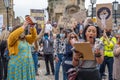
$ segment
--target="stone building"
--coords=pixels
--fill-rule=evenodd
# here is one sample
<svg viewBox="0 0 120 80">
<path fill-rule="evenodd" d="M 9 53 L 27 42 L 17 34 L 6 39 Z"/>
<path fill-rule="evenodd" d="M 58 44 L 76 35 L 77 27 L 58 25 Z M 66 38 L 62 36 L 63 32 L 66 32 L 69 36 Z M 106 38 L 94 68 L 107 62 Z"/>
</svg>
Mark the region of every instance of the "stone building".
<svg viewBox="0 0 120 80">
<path fill-rule="evenodd" d="M 7 25 L 7 10 L 4 4 L 4 0 L 0 0 L 0 15 L 4 16 L 3 17 L 3 24 L 6 25 Z M 14 18 L 13 4 L 13 0 L 8 0 L 10 1 L 10 5 L 8 9 L 8 16 L 9 18 L 8 17 L 9 21 L 9 26 L 13 26 Z"/>
<path fill-rule="evenodd" d="M 20 21 L 20 17 L 16 17 L 14 20 L 13 26 L 16 26 L 21 24 Z"/>
<path fill-rule="evenodd" d="M 66 8 L 68 8 L 72 6 L 74 7 L 72 8 L 77 7 L 75 6 L 79 7 L 79 10 L 85 10 L 85 0 L 48 0 L 48 4 L 49 2 L 48 7 L 49 19 L 52 21 L 59 21 L 57 20 L 61 17 L 59 16 L 63 16 L 65 12 Z M 75 9 L 73 9 L 73 10 L 74 10 Z M 72 10 L 71 9 L 71 11 L 72 11 Z"/>
</svg>

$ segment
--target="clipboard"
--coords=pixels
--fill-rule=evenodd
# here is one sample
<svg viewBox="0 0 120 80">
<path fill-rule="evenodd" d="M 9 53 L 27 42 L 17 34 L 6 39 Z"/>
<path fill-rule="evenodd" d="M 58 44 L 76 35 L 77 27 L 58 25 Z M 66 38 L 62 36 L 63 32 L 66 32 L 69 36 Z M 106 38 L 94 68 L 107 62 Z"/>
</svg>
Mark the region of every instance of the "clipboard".
<svg viewBox="0 0 120 80">
<path fill-rule="evenodd" d="M 95 60 L 94 54 L 93 54 L 91 45 L 89 45 L 91 44 L 87 42 L 84 42 L 80 43 L 74 43 L 74 49 L 77 51 L 81 52 L 83 56 L 83 60 Z"/>
</svg>

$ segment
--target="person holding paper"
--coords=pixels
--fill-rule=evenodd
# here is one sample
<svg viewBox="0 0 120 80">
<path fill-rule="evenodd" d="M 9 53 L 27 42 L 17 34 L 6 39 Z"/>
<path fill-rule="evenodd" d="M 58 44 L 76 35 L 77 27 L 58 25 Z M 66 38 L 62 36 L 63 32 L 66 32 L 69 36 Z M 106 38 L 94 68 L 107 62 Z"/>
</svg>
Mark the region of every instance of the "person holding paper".
<svg viewBox="0 0 120 80">
<path fill-rule="evenodd" d="M 91 46 L 92 51 L 94 54 L 94 58 L 95 56 L 94 60 L 84 60 L 80 59 L 80 57 L 81 55 L 79 54 L 84 54 L 75 50 L 73 50 L 74 54 L 73 59 L 73 66 L 77 67 L 75 66 L 79 67 L 80 71 L 79 69 L 77 76 L 75 80 L 101 80 L 100 75 L 98 68 L 98 64 L 101 64 L 103 61 L 103 45 L 102 47 L 101 43 L 99 47 L 95 47 L 95 38 L 98 38 L 100 34 L 99 32 L 99 28 L 93 25 L 86 25 L 86 26 L 83 32 L 83 37 L 85 41 L 85 42 L 89 42 Z"/>
</svg>

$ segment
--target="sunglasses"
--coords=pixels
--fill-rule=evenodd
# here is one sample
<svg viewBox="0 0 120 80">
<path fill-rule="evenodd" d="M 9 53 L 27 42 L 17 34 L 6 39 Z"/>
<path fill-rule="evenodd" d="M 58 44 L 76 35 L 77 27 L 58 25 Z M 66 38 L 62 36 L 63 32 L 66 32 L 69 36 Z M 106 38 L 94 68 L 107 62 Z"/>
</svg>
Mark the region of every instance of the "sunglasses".
<svg viewBox="0 0 120 80">
<path fill-rule="evenodd" d="M 72 39 L 77 38 L 75 36 L 71 36 L 70 39 Z"/>
</svg>

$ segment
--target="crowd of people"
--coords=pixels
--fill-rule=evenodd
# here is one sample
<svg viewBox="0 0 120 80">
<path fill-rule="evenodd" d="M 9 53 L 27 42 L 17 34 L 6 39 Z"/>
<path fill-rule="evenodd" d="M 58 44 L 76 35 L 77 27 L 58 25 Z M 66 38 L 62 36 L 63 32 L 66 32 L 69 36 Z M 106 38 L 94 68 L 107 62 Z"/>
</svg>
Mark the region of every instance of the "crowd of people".
<svg viewBox="0 0 120 80">
<path fill-rule="evenodd" d="M 106 66 L 107 64 L 108 74 L 108 79 L 111 80 L 120 80 L 120 71 L 119 67 L 120 63 L 120 33 L 119 31 L 115 34 L 112 33 L 112 30 L 108 29 L 101 30 L 99 26 L 95 25 L 92 21 L 93 20 L 88 20 L 85 22 L 75 22 L 72 28 L 68 29 L 63 27 L 58 27 L 56 22 L 52 23 L 54 24 L 52 25 L 49 20 L 45 25 L 41 25 L 41 30 L 39 29 L 37 24 L 30 24 L 30 22 L 29 21 L 25 21 L 21 26 L 14 26 L 12 30 L 13 31 L 7 31 L 3 25 L 2 30 L 2 32 L 0 36 L 0 80 L 36 80 L 36 76 L 42 75 L 38 73 L 38 54 L 40 50 L 43 51 L 44 58 L 46 70 L 45 76 L 47 76 L 51 74 L 53 75 L 55 80 L 59 80 L 60 65 L 61 67 L 62 65 L 62 70 L 63 80 L 102 80 L 103 77 L 106 76 L 105 72 Z M 74 47 L 75 42 L 80 43 L 89 43 L 93 54 L 94 58 L 93 60 L 84 60 L 82 51 L 77 51 Z M 99 43 L 97 43 L 97 39 L 99 39 Z M 49 68 L 49 63 L 50 65 L 51 68 Z"/>
</svg>

